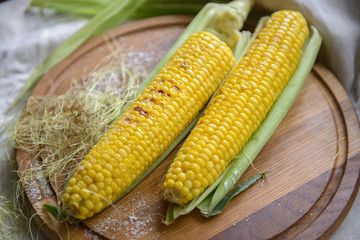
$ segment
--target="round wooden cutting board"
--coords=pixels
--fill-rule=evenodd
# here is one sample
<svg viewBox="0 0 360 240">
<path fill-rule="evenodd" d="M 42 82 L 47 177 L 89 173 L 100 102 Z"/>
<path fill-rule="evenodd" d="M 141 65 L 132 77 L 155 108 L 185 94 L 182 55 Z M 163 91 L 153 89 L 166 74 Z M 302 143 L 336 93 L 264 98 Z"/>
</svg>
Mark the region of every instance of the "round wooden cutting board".
<svg viewBox="0 0 360 240">
<path fill-rule="evenodd" d="M 91 218 L 79 224 L 66 225 L 58 222 L 40 207 L 45 203 L 55 204 L 55 193 L 50 184 L 44 185 L 40 184 L 44 179 L 25 185 L 28 199 L 35 212 L 39 214 L 36 219 L 41 228 L 50 239 L 220 239 L 304 239 L 329 238 L 341 223 L 351 207 L 359 187 L 360 153 L 360 139 L 359 122 L 348 96 L 334 76 L 323 65 L 316 63 L 304 86 L 290 110 L 274 134 L 242 178 L 245 179 L 261 171 L 270 171 L 263 183 L 257 183 L 232 200 L 223 213 L 215 217 L 205 218 L 196 210 L 189 214 L 181 217 L 169 226 L 163 225 L 162 220 L 166 213 L 167 202 L 163 200 L 161 193 L 161 182 L 175 151 L 135 188 L 123 198 L 110 207 Z M 114 37 L 118 40 L 130 64 L 138 65 L 150 70 L 155 66 L 193 18 L 189 16 L 166 16 L 137 21 L 119 27 L 90 41 L 46 74 L 38 84 L 33 94 L 39 96 L 64 93 L 69 87 L 71 79 L 81 78 L 95 67 L 97 63 L 112 51 L 106 46 Z M 21 172 L 31 166 L 30 157 L 27 153 L 17 151 L 17 161 Z"/>
</svg>

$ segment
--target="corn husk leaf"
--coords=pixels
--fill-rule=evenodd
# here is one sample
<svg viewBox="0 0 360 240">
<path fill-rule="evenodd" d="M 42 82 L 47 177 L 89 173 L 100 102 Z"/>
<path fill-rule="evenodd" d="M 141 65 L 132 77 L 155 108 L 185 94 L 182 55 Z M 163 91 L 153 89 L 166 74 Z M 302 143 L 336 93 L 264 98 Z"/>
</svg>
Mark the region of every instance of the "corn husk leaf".
<svg viewBox="0 0 360 240">
<path fill-rule="evenodd" d="M 307 77 L 310 72 L 315 61 L 321 44 L 322 38 L 319 32 L 314 26 L 310 26 L 310 36 L 304 47 L 303 53 L 296 70 L 289 82 L 257 130 L 230 164 L 214 184 L 207 188 L 204 192 L 187 204 L 183 206 L 170 204 L 168 210 L 167 217 L 164 222 L 168 225 L 175 221 L 179 216 L 184 215 L 190 212 L 195 208 L 199 208 L 203 215 L 209 215 L 212 211 L 234 186 L 239 179 L 249 166 L 274 132 L 292 105 L 306 80 Z"/>
<path fill-rule="evenodd" d="M 67 219 L 69 220 L 67 221 L 78 222 L 77 219 L 72 218 L 68 216 L 60 209 L 58 209 L 58 208 L 48 204 L 43 204 L 43 208 L 47 211 L 58 221 L 62 221 Z M 71 219 L 68 219 L 69 217 Z"/>
<path fill-rule="evenodd" d="M 268 172 L 264 172 L 266 173 L 261 173 L 251 177 L 247 179 L 238 185 L 228 194 L 223 198 L 221 200 L 212 210 L 212 211 L 207 214 L 204 214 L 204 216 L 208 217 L 220 214 L 225 208 L 230 201 L 230 200 L 244 191 L 251 186 L 257 181 L 260 179 L 264 178 L 265 176 Z M 211 201 L 212 196 L 209 196 L 202 202 Z"/>
<path fill-rule="evenodd" d="M 110 0 L 96 0 L 92 1 L 84 0 L 54 0 L 50 1 L 46 0 L 34 0 L 30 3 L 29 7 L 36 7 L 40 8 L 41 13 L 45 9 L 51 9 L 55 10 L 60 13 L 65 13 L 72 14 L 87 18 L 91 18 L 100 12 L 113 2 Z M 129 16 L 130 19 L 136 19 L 154 16 L 167 15 L 185 14 L 194 15 L 199 12 L 202 8 L 208 1 L 195 1 L 197 2 L 175 1 L 162 2 L 160 1 L 148 0 Z"/>
</svg>

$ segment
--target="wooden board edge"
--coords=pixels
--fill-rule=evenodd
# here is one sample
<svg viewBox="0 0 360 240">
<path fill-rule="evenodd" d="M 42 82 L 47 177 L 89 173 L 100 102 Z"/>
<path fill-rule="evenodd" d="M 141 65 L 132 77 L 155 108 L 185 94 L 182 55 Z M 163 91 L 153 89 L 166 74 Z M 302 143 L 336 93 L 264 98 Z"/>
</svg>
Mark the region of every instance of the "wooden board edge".
<svg viewBox="0 0 360 240">
<path fill-rule="evenodd" d="M 314 65 L 313 70 L 318 76 L 322 81 L 332 95 L 337 97 L 337 103 L 340 110 L 341 108 L 342 117 L 344 120 L 347 134 L 349 138 L 349 158 L 350 158 L 360 153 L 360 122 L 354 107 L 350 98 L 343 86 L 340 83 L 332 72 L 328 70 L 324 64 L 318 62 Z"/>
<path fill-rule="evenodd" d="M 336 231 L 345 219 L 351 208 L 359 191 L 360 183 L 360 126 L 358 117 L 354 107 L 346 91 L 334 75 L 321 63 L 316 63 L 313 69 L 326 86 L 333 96 L 337 96 L 337 102 L 339 110 L 341 110 L 342 118 L 345 124 L 346 132 L 348 139 L 348 159 L 345 166 L 344 173 L 337 191 L 332 200 L 331 204 L 325 209 L 324 214 L 334 214 L 336 211 L 338 215 L 335 220 L 319 237 L 319 239 L 329 239 Z M 317 220 L 321 221 L 322 219 Z"/>
<path fill-rule="evenodd" d="M 329 106 L 333 106 L 333 113 L 335 121 L 344 123 L 336 126 L 344 126 L 344 136 L 337 136 L 340 138 L 344 137 L 348 139 L 346 142 L 348 143 L 346 151 L 347 159 L 344 163 L 332 169 L 330 178 L 336 179 L 336 183 L 329 182 L 327 188 L 334 190 L 333 195 L 329 196 L 330 200 L 320 214 L 303 232 L 296 224 L 307 224 L 301 221 L 293 225 L 293 232 L 290 228 L 274 237 L 273 239 L 281 239 L 289 237 L 299 239 L 306 239 L 310 237 L 318 239 L 329 239 L 334 234 L 345 218 L 350 210 L 358 192 L 360 184 L 360 130 L 359 121 L 356 112 L 348 95 L 343 87 L 333 74 L 322 64 L 318 62 L 313 66 L 313 71 L 321 81 L 322 87 L 326 88 L 326 95 L 328 95 Z M 332 214 L 331 221 L 325 218 Z M 331 194 L 331 190 L 330 193 L 324 192 L 324 194 Z M 338 131 L 339 134 L 343 131 Z"/>
</svg>

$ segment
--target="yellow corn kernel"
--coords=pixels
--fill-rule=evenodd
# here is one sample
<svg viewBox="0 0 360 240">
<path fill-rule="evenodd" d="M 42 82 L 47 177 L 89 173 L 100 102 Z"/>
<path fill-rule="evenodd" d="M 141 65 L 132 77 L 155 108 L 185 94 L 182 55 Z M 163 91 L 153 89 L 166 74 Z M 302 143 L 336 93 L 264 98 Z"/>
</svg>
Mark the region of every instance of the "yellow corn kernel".
<svg viewBox="0 0 360 240">
<path fill-rule="evenodd" d="M 163 195 L 170 202 L 183 205 L 200 194 L 217 179 L 255 131 L 265 117 L 267 113 L 280 94 L 295 70 L 301 55 L 301 48 L 305 41 L 309 32 L 306 21 L 300 13 L 292 11 L 280 11 L 275 13 L 268 19 L 242 59 L 221 88 L 185 142 L 170 166 L 163 185 Z M 197 168 L 201 166 L 201 175 Z M 196 184 L 193 180 L 196 175 Z M 192 167 L 188 168 L 189 163 Z"/>
<path fill-rule="evenodd" d="M 144 90 L 114 123 L 107 132 L 92 149 L 79 166 L 66 188 L 62 200 L 63 209 L 69 215 L 82 220 L 93 215 L 108 206 L 151 166 L 154 161 L 161 155 L 197 115 L 207 102 L 210 97 L 229 73 L 235 63 L 235 60 L 229 47 L 212 34 L 207 32 L 200 32 L 191 36 L 160 71 Z M 175 181 L 171 181 L 169 186 L 182 187 Z M 87 185 L 80 188 L 85 191 L 80 191 L 78 183 Z M 195 172 L 199 171 L 198 167 L 192 166 Z M 190 179 L 194 178 L 195 174 L 189 173 Z M 76 198 L 71 196 L 77 194 Z"/>
</svg>

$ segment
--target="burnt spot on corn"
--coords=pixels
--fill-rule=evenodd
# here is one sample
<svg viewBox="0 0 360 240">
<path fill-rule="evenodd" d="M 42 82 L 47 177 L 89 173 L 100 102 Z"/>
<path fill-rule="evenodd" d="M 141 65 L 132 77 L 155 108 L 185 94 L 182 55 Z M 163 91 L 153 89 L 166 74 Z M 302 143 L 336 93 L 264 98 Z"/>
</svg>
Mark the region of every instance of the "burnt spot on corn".
<svg viewBox="0 0 360 240">
<path fill-rule="evenodd" d="M 181 67 L 186 69 L 187 68 L 189 67 L 189 64 L 185 62 L 182 62 L 181 65 Z"/>
<path fill-rule="evenodd" d="M 180 92 L 180 88 L 175 85 L 172 87 L 178 92 Z"/>
<path fill-rule="evenodd" d="M 148 116 L 150 114 L 142 108 L 143 107 L 137 106 L 134 108 L 134 110 L 139 112 L 140 114 L 144 116 Z"/>
<path fill-rule="evenodd" d="M 144 116 L 148 116 L 148 112 L 143 110 L 142 111 L 141 109 L 140 114 Z"/>
<path fill-rule="evenodd" d="M 142 107 L 138 106 L 137 106 L 133 109 L 136 111 L 142 111 Z"/>
<path fill-rule="evenodd" d="M 155 103 L 158 101 L 154 98 L 144 98 L 143 101 L 146 102 L 150 102 Z"/>
<path fill-rule="evenodd" d="M 161 95 L 164 95 L 166 93 L 162 90 L 158 90 L 157 92 Z"/>
<path fill-rule="evenodd" d="M 159 86 L 163 85 L 166 81 L 165 79 L 161 78 L 160 77 L 157 81 L 157 85 Z"/>
</svg>

